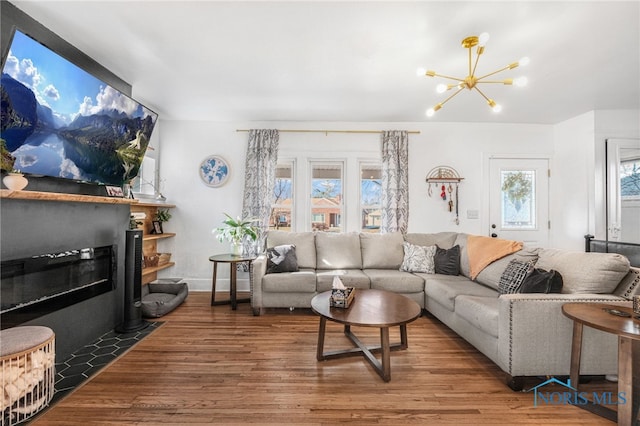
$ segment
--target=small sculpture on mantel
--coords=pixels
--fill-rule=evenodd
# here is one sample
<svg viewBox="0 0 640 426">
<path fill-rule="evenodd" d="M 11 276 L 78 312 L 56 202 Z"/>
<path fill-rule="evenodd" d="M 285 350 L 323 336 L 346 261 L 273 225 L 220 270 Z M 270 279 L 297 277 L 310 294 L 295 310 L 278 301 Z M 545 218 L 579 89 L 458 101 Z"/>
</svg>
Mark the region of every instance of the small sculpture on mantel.
<svg viewBox="0 0 640 426">
<path fill-rule="evenodd" d="M 426 181 L 428 185 L 428 196 L 431 197 L 433 193 L 432 186 L 437 188 L 439 184 L 441 192 L 440 195 L 443 201 L 447 201 L 447 191 L 448 193 L 448 208 L 449 212 L 453 212 L 455 206 L 455 221 L 456 225 L 459 225 L 459 211 L 458 204 L 459 198 L 458 188 L 459 184 L 464 178 L 460 177 L 457 171 L 451 167 L 447 166 L 437 166 L 429 171 L 426 178 Z M 454 187 L 455 183 L 455 203 L 452 196 Z"/>
</svg>

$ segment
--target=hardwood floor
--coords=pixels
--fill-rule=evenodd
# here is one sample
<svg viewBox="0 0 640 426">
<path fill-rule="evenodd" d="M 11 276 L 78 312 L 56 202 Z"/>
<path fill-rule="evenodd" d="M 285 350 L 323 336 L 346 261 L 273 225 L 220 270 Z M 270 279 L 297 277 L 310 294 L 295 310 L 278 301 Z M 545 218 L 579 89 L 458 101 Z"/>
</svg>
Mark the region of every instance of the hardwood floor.
<svg viewBox="0 0 640 426">
<path fill-rule="evenodd" d="M 182 307 L 162 318 L 165 324 L 74 392 L 34 420 L 33 425 L 125 424 L 292 424 L 323 425 L 346 423 L 367 425 L 378 424 L 538 424 L 589 425 L 613 423 L 577 407 L 564 405 L 534 406 L 534 393 L 514 392 L 505 385 L 505 375 L 490 361 L 433 317 L 424 316 L 407 325 L 409 349 L 391 354 L 391 381 L 385 384 L 363 358 L 356 357 L 320 362 L 316 361 L 318 317 L 309 310 L 268 310 L 264 316 L 253 317 L 248 303 L 240 304 L 236 312 L 227 305 L 209 307 L 210 293 L 191 293 Z M 326 350 L 345 348 L 349 343 L 338 324 L 327 323 Z M 353 328 L 369 344 L 379 343 L 378 329 Z M 391 331 L 392 342 L 399 339 L 397 328 Z"/>
</svg>

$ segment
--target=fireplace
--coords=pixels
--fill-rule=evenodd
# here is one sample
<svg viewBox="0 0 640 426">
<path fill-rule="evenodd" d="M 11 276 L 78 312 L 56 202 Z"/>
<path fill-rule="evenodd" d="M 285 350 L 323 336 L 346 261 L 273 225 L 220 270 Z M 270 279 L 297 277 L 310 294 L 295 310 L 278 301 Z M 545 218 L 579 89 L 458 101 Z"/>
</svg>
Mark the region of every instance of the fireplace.
<svg viewBox="0 0 640 426">
<path fill-rule="evenodd" d="M 113 290 L 116 286 L 117 245 L 72 249 L 62 252 L 38 254 L 29 257 L 1 261 L 0 306 L 0 324 L 3 329 L 15 326 L 30 320 Z"/>
</svg>

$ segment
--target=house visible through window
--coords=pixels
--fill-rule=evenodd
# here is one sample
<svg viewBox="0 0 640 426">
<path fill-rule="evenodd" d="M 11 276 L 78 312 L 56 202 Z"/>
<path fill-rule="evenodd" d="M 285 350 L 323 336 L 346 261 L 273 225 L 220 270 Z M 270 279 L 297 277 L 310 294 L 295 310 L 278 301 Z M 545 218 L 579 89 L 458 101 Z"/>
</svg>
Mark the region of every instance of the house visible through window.
<svg viewBox="0 0 640 426">
<path fill-rule="evenodd" d="M 640 198 L 640 158 L 633 159 L 620 161 L 620 176 L 621 182 L 620 191 L 622 199 Z"/>
<path fill-rule="evenodd" d="M 364 232 L 370 232 L 375 233 L 379 232 L 381 219 L 381 164 L 360 163 L 360 201 L 361 223 L 361 230 Z"/>
<path fill-rule="evenodd" d="M 274 190 L 274 196 L 269 226 L 269 229 L 290 231 L 292 226 L 293 206 L 293 163 L 290 162 L 277 165 L 276 172 L 276 176 Z"/>
<path fill-rule="evenodd" d="M 311 162 L 311 229 L 315 231 L 342 232 L 343 198 L 343 162 L 333 162 L 321 163 Z"/>
</svg>

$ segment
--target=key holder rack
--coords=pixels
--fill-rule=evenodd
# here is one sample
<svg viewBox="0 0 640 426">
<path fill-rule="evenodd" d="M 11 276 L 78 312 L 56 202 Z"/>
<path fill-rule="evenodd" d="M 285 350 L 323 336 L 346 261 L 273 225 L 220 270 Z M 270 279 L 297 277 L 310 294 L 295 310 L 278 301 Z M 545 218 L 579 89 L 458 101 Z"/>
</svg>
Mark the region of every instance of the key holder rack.
<svg viewBox="0 0 640 426">
<path fill-rule="evenodd" d="M 461 181 L 464 180 L 454 168 L 447 166 L 437 166 L 430 170 L 427 175 L 426 180 L 428 187 L 428 196 L 431 197 L 434 192 L 434 188 L 440 191 L 440 196 L 448 205 L 449 212 L 455 212 L 455 221 L 456 225 L 459 225 L 459 194 L 458 187 Z M 455 189 L 455 202 L 453 197 L 454 187 Z"/>
</svg>

